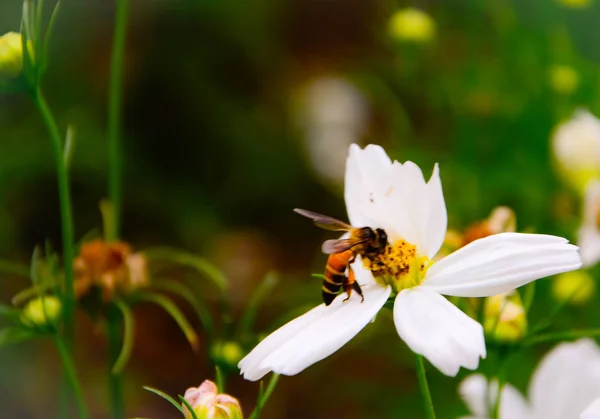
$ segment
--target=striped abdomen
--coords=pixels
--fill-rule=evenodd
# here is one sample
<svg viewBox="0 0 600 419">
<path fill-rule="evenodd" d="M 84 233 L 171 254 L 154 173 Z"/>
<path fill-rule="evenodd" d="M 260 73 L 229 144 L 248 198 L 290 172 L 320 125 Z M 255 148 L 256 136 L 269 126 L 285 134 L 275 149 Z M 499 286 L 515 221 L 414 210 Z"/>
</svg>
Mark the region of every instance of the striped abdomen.
<svg viewBox="0 0 600 419">
<path fill-rule="evenodd" d="M 322 286 L 322 297 L 326 305 L 330 305 L 337 295 L 342 285 L 346 283 L 347 280 L 345 272 L 350 261 L 354 255 L 353 251 L 349 250 L 341 253 L 331 254 L 328 259 L 324 274 L 324 278 Z"/>
</svg>

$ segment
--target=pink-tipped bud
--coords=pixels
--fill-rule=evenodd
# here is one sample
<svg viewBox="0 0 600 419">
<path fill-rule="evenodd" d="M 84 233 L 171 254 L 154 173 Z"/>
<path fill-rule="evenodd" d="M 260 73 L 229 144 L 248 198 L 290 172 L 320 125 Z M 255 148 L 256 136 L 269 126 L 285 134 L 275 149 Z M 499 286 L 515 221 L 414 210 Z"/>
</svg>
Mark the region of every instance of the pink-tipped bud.
<svg viewBox="0 0 600 419">
<path fill-rule="evenodd" d="M 186 390 L 184 397 L 194 411 L 198 419 L 243 419 L 241 407 L 237 399 L 226 394 L 218 394 L 217 386 L 211 380 L 205 380 L 198 388 L 193 387 Z M 184 404 L 185 419 L 192 419 L 192 415 Z"/>
</svg>

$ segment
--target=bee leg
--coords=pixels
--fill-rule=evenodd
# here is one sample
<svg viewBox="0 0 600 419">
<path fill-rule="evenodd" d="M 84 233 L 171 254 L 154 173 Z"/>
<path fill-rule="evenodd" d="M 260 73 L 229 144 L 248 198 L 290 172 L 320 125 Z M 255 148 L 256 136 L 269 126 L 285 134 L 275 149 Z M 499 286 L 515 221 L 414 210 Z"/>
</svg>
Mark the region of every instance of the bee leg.
<svg viewBox="0 0 600 419">
<path fill-rule="evenodd" d="M 361 302 L 364 302 L 364 296 L 362 292 L 362 290 L 358 282 L 354 282 L 352 285 L 352 288 L 360 295 L 362 300 Z"/>
<path fill-rule="evenodd" d="M 359 285 L 356 281 L 354 272 L 350 266 L 348 268 L 348 275 L 344 284 L 344 289 L 348 296 L 344 301 L 350 300 L 353 288 L 360 296 L 364 302 L 364 297 L 361 289 Z"/>
</svg>

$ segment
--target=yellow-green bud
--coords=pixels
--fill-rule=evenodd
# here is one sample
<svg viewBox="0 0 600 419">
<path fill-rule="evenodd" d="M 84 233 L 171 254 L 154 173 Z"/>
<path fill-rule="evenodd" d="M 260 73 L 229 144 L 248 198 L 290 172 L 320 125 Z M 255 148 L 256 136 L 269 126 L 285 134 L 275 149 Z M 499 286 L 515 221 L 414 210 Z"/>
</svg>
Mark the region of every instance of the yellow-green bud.
<svg viewBox="0 0 600 419">
<path fill-rule="evenodd" d="M 212 348 L 212 356 L 215 361 L 219 364 L 224 364 L 232 366 L 237 366 L 238 363 L 242 358 L 244 354 L 241 347 L 237 342 L 233 341 L 226 341 L 224 342 L 217 342 Z"/>
<path fill-rule="evenodd" d="M 189 388 L 185 393 L 184 398 L 191 406 L 198 419 L 243 419 L 241 407 L 237 399 L 226 394 L 217 394 L 217 386 L 211 380 L 205 380 L 198 388 Z M 192 419 L 192 415 L 184 404 L 183 406 L 185 419 Z"/>
<path fill-rule="evenodd" d="M 549 70 L 549 82 L 552 89 L 559 94 L 569 95 L 576 91 L 579 85 L 579 73 L 573 68 L 566 65 L 552 65 Z"/>
<path fill-rule="evenodd" d="M 0 77 L 10 77 L 10 78 L 18 76 L 21 72 L 23 67 L 23 55 L 21 35 L 19 33 L 9 32 L 0 37 Z"/>
<path fill-rule="evenodd" d="M 395 12 L 390 19 L 388 28 L 390 36 L 394 39 L 401 41 L 406 41 L 420 43 L 425 43 L 431 41 L 435 35 L 435 23 L 429 15 L 422 11 L 415 8 L 409 7 Z"/>
<path fill-rule="evenodd" d="M 591 5 L 592 1 L 593 0 L 558 0 L 559 3 L 566 7 L 573 8 L 580 8 L 578 9 L 586 8 Z"/>
<path fill-rule="evenodd" d="M 31 300 L 26 304 L 22 311 L 21 320 L 24 324 L 32 326 L 44 326 L 48 324 L 55 323 L 61 313 L 61 301 L 57 298 L 53 296 L 42 296 Z"/>
<path fill-rule="evenodd" d="M 596 288 L 595 283 L 592 277 L 587 271 L 579 270 L 559 274 L 554 280 L 552 286 L 553 297 L 560 302 L 566 302 L 575 305 L 582 305 L 591 300 L 595 293 Z"/>
<path fill-rule="evenodd" d="M 484 309 L 484 329 L 486 334 L 490 335 L 496 340 L 502 342 L 513 342 L 517 341 L 523 337 L 527 331 L 527 320 L 525 311 L 519 294 L 515 291 L 511 293 L 501 294 L 486 298 Z"/>
</svg>

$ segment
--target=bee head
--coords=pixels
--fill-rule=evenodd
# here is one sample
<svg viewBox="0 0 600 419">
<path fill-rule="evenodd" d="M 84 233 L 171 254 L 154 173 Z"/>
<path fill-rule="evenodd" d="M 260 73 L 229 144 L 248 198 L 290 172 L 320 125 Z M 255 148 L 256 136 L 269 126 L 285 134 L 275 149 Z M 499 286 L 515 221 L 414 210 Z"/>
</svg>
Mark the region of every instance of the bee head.
<svg viewBox="0 0 600 419">
<path fill-rule="evenodd" d="M 382 249 L 386 247 L 388 243 L 388 240 L 386 232 L 382 229 L 378 227 L 375 231 L 377 235 L 377 241 L 378 247 Z"/>
</svg>

